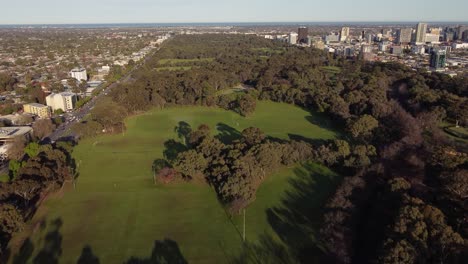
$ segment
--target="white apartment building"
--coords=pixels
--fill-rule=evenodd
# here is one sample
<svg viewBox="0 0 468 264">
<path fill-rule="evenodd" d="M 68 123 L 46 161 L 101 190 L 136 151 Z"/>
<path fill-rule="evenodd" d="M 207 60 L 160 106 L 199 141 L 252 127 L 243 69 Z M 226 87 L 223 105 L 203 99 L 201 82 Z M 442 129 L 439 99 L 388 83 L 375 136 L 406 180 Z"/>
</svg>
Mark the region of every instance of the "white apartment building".
<svg viewBox="0 0 468 264">
<path fill-rule="evenodd" d="M 341 42 L 345 42 L 348 38 L 350 33 L 350 28 L 348 27 L 342 27 L 340 34 L 340 40 Z"/>
<path fill-rule="evenodd" d="M 54 111 L 60 109 L 64 111 L 70 111 L 74 109 L 77 99 L 77 98 L 76 94 L 68 92 L 64 92 L 62 93 L 55 94 L 53 93 L 46 97 L 46 100 L 47 106 L 51 107 L 52 111 Z"/>
<path fill-rule="evenodd" d="M 83 80 L 87 81 L 87 73 L 86 69 L 82 68 L 75 68 L 70 71 L 70 75 L 71 77 L 76 79 L 80 81 Z"/>
<path fill-rule="evenodd" d="M 298 34 L 294 32 L 292 32 L 289 34 L 289 38 L 288 40 L 289 44 L 293 44 L 291 45 L 297 44 L 298 36 Z"/>
</svg>

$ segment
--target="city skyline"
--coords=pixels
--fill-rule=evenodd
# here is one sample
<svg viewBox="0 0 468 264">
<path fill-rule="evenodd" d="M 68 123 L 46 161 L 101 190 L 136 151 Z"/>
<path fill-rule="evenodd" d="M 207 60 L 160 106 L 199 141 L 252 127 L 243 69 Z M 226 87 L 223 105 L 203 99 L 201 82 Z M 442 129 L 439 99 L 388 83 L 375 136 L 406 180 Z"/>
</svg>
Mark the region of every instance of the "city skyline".
<svg viewBox="0 0 468 264">
<path fill-rule="evenodd" d="M 14 24 L 88 24 L 123 23 L 241 23 L 250 22 L 254 23 L 269 22 L 382 22 L 411 22 L 415 21 L 432 22 L 464 22 L 468 20 L 464 11 L 468 9 L 468 2 L 456 1 L 449 1 L 446 5 L 457 5 L 448 12 L 441 12 L 439 4 L 435 1 L 410 1 L 396 0 L 387 6 L 368 0 L 353 2 L 338 0 L 331 5 L 327 6 L 314 1 L 297 0 L 287 2 L 275 0 L 271 1 L 262 0 L 256 1 L 241 0 L 234 2 L 207 0 L 195 2 L 184 0 L 171 1 L 167 0 L 120 0 L 116 1 L 106 0 L 97 1 L 85 0 L 78 1 L 71 8 L 68 2 L 52 0 L 36 1 L 27 0 L 19 2 L 10 2 L 2 4 L 3 14 L 0 18 L 0 25 Z"/>
</svg>

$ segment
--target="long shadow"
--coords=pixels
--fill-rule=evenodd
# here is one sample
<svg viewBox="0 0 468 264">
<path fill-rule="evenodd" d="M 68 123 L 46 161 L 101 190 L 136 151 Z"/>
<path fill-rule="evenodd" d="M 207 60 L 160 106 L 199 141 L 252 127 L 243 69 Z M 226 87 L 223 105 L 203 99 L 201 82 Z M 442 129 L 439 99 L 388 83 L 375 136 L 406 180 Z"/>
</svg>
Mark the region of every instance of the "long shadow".
<svg viewBox="0 0 468 264">
<path fill-rule="evenodd" d="M 293 134 L 288 134 L 288 136 L 290 140 L 299 141 L 303 141 L 317 147 L 326 143 L 327 141 L 328 140 L 318 139 L 314 139 L 305 137 L 301 135 Z"/>
<path fill-rule="evenodd" d="M 14 256 L 12 264 L 20 264 L 27 263 L 27 261 L 31 258 L 34 251 L 34 246 L 30 239 L 28 238 L 23 244 L 20 249 L 18 253 Z"/>
<path fill-rule="evenodd" d="M 342 130 L 343 128 L 338 125 L 337 122 L 333 122 L 333 120 L 329 117 L 324 114 L 325 113 L 311 112 L 309 110 L 310 115 L 305 117 L 306 120 L 312 124 L 320 127 L 326 129 L 338 132 Z"/>
<path fill-rule="evenodd" d="M 305 164 L 300 168 L 293 170 L 297 177 L 292 178 L 289 182 L 290 187 L 284 194 L 280 205 L 267 209 L 267 220 L 281 242 L 267 234 L 261 237 L 259 241 L 252 244 L 248 243 L 240 258 L 234 259 L 233 263 L 263 263 L 262 258 L 260 262 L 255 259 L 267 255 L 271 256 L 268 263 L 330 263 L 326 257 L 326 253 L 319 238 L 319 230 L 323 221 L 322 216 L 324 212 L 322 207 L 333 193 L 341 178 L 324 168 L 311 164 Z"/>
<path fill-rule="evenodd" d="M 100 262 L 98 257 L 94 255 L 94 254 L 91 247 L 88 245 L 86 245 L 82 250 L 82 252 L 77 262 L 77 264 L 99 264 Z"/>
<path fill-rule="evenodd" d="M 164 142 L 165 151 L 164 149 L 163 154 L 166 160 L 170 161 L 170 162 L 175 160 L 176 159 L 178 154 L 188 149 L 185 145 L 181 143 L 176 141 L 177 140 L 169 139 L 171 140 Z"/>
<path fill-rule="evenodd" d="M 127 261 L 123 263 L 127 264 L 184 264 L 188 263 L 182 254 L 178 245 L 175 241 L 166 238 L 162 241 L 159 240 L 155 241 L 151 256 L 147 258 L 142 258 L 132 257 Z"/>
<path fill-rule="evenodd" d="M 222 123 L 217 123 L 216 128 L 219 132 L 217 136 L 215 137 L 225 144 L 229 144 L 236 140 L 241 139 L 242 137 L 241 133 L 239 131 L 232 127 L 226 124 Z"/>
<path fill-rule="evenodd" d="M 44 241 L 44 245 L 37 255 L 32 259 L 32 263 L 37 264 L 49 263 L 53 264 L 58 262 L 62 252 L 61 243 L 62 245 L 62 236 L 60 232 L 60 229 L 63 224 L 62 220 L 58 218 L 50 222 L 50 231 L 48 231 L 42 239 Z M 19 252 L 14 255 L 12 261 L 13 264 L 17 264 L 30 263 L 33 256 L 34 250 L 34 245 L 29 237 L 23 244 L 20 249 Z M 46 230 L 47 224 L 45 221 L 40 223 L 40 230 Z"/>
<path fill-rule="evenodd" d="M 192 130 L 191 125 L 184 121 L 180 121 L 176 127 L 174 128 L 174 132 L 176 132 L 179 138 L 180 139 L 184 141 L 182 142 L 186 142 L 188 141 L 188 137 Z"/>
</svg>

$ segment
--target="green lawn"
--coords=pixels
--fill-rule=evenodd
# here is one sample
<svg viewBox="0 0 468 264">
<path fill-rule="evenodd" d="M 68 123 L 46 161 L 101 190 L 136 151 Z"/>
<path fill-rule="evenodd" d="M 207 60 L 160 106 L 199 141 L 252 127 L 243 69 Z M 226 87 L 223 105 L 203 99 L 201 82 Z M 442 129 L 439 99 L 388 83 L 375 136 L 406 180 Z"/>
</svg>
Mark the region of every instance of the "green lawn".
<svg viewBox="0 0 468 264">
<path fill-rule="evenodd" d="M 190 66 L 169 66 L 167 67 L 160 67 L 156 68 L 156 71 L 187 71 L 193 68 Z"/>
<path fill-rule="evenodd" d="M 13 252 L 21 239 L 33 233 L 22 248 L 19 254 L 13 253 L 19 263 L 30 262 L 51 263 L 54 258 L 63 263 L 76 263 L 80 256 L 90 259 L 97 257 L 101 263 L 122 263 L 132 257 L 141 259 L 149 258 L 153 252 L 182 252 L 171 258 L 183 257 L 190 263 L 227 263 L 240 254 L 241 246 L 242 215 L 230 219 L 218 202 L 215 194 L 208 186 L 186 183 L 158 186 L 152 184 L 151 164 L 154 159 L 162 157 L 165 140 L 176 139 L 174 128 L 181 121 L 187 122 L 194 128 L 203 123 L 227 137 L 249 126 L 259 127 L 272 137 L 287 138 L 294 134 L 313 139 L 332 139 L 338 135 L 313 123 L 326 124 L 325 120 L 294 106 L 269 102 L 259 102 L 255 114 L 247 119 L 234 113 L 216 108 L 196 107 L 180 107 L 161 110 L 155 110 L 127 120 L 128 131 L 123 135 L 103 136 L 95 139 L 82 141 L 73 154 L 79 166 L 79 177 L 75 186 L 44 203 L 30 224 L 31 228 L 13 240 Z M 258 192 L 256 201 L 246 210 L 246 236 L 248 241 L 262 247 L 262 242 L 258 241 L 259 235 L 272 237 L 275 241 L 296 241 L 313 244 L 320 217 L 320 207 L 332 192 L 340 177 L 323 167 L 315 164 L 306 164 L 293 168 L 285 168 L 267 179 Z M 298 213 L 309 223 L 298 230 L 299 225 L 291 225 Z"/>
<path fill-rule="evenodd" d="M 185 64 L 189 64 L 199 62 L 210 62 L 214 60 L 214 58 L 201 58 L 197 59 L 162 59 L 158 61 L 158 64 L 161 65 L 170 65 Z"/>
</svg>

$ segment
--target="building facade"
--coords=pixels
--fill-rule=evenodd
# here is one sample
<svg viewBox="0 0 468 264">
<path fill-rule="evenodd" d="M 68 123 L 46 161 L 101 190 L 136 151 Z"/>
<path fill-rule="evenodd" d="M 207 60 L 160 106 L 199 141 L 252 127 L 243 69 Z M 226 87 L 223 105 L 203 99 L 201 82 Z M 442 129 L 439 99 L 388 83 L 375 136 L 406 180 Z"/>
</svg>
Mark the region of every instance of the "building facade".
<svg viewBox="0 0 468 264">
<path fill-rule="evenodd" d="M 434 49 L 431 53 L 430 66 L 435 69 L 438 70 L 444 69 L 446 65 L 446 51 L 444 50 L 438 49 Z"/>
<path fill-rule="evenodd" d="M 397 43 L 400 44 L 406 44 L 411 43 L 412 35 L 412 28 L 402 28 L 398 30 L 397 37 Z"/>
<path fill-rule="evenodd" d="M 46 97 L 46 100 L 47 106 L 51 107 L 52 111 L 56 111 L 56 110 L 60 109 L 64 111 L 70 111 L 74 109 L 77 99 L 77 98 L 76 94 L 68 92 L 62 92 L 64 93 L 54 94 L 54 93 Z"/>
<path fill-rule="evenodd" d="M 298 43 L 298 34 L 294 32 L 292 32 L 289 34 L 289 38 L 288 40 L 289 44 L 292 44 L 293 45 Z"/>
<path fill-rule="evenodd" d="M 299 27 L 298 30 L 298 43 L 307 43 L 308 41 L 308 28 L 306 27 Z"/>
<path fill-rule="evenodd" d="M 350 28 L 348 27 L 342 27 L 340 34 L 340 41 L 344 42 L 345 41 L 348 39 L 350 32 Z"/>
<path fill-rule="evenodd" d="M 422 44 L 426 42 L 426 41 L 427 23 L 419 23 L 418 22 L 415 36 L 415 40 L 414 42 L 418 44 Z"/>
<path fill-rule="evenodd" d="M 23 105 L 23 108 L 25 113 L 29 113 L 35 115 L 36 115 L 41 118 L 49 118 L 51 115 L 51 111 L 49 107 L 48 106 L 36 103 L 30 103 L 32 104 L 27 104 Z"/>
<path fill-rule="evenodd" d="M 87 79 L 87 73 L 86 69 L 82 68 L 75 68 L 70 71 L 70 77 L 74 78 L 80 81 L 82 80 L 86 81 Z"/>
</svg>

